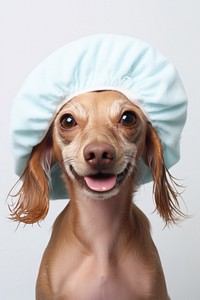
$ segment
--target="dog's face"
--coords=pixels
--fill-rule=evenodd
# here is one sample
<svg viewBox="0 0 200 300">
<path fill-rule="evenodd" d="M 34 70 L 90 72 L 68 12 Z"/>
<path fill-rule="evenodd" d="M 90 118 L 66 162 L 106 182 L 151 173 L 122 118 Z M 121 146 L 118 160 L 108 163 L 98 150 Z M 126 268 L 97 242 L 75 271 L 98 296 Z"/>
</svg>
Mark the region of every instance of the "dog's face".
<svg viewBox="0 0 200 300">
<path fill-rule="evenodd" d="M 54 122 L 53 136 L 54 146 L 54 152 L 57 160 L 59 161 L 70 182 L 76 180 L 76 187 L 81 186 L 82 192 L 87 193 L 87 197 L 92 197 L 96 199 L 104 199 L 117 194 L 120 186 L 135 170 L 136 162 L 143 152 L 144 148 L 147 124 L 146 118 L 140 109 L 129 101 L 125 96 L 118 92 L 110 91 L 104 91 L 100 92 L 93 92 L 81 95 L 76 97 L 66 104 L 59 112 Z"/>
<path fill-rule="evenodd" d="M 11 219 L 26 223 L 33 223 L 42 220 L 47 214 L 49 206 L 49 180 L 51 176 L 51 167 L 56 161 L 60 164 L 71 195 L 77 191 L 77 195 L 84 193 L 87 198 L 98 199 L 106 199 L 116 195 L 121 191 L 131 193 L 130 187 L 135 187 L 138 174 L 137 161 L 141 156 L 149 169 L 154 182 L 153 189 L 157 210 L 166 222 L 176 223 L 176 215 L 183 216 L 180 210 L 177 198 L 179 194 L 176 189 L 176 183 L 165 166 L 162 144 L 155 130 L 142 111 L 119 92 L 108 91 L 93 92 L 77 96 L 61 108 L 47 134 L 40 144 L 36 145 L 33 150 L 26 169 L 21 177 L 23 184 L 15 195 L 18 199 L 14 207 L 11 207 Z"/>
</svg>

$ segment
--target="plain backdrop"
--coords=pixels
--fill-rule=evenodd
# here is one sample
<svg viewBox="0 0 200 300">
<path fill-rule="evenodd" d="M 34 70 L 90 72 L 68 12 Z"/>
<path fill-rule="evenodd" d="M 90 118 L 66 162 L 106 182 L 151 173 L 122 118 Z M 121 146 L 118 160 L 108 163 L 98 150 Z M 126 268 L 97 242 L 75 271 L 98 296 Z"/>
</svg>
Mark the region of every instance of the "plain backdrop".
<svg viewBox="0 0 200 300">
<path fill-rule="evenodd" d="M 11 104 L 20 86 L 30 71 L 47 56 L 67 42 L 86 35 L 97 33 L 113 33 L 133 36 L 148 42 L 158 49 L 175 63 L 183 82 L 189 99 L 188 116 L 187 122 L 182 135 L 181 152 L 181 161 L 170 171 L 177 177 L 182 179 L 181 183 L 185 185 L 185 190 L 182 196 L 191 218 L 177 226 L 169 228 L 164 228 L 164 224 L 157 214 L 153 214 L 154 206 L 151 193 L 151 184 L 141 187 L 137 194 L 135 201 L 145 212 L 151 221 L 153 237 L 159 251 L 165 273 L 168 289 L 172 300 L 200 300 L 200 191 L 200 128 L 199 124 L 200 118 L 199 92 L 200 86 L 200 0 L 122 0 L 54 0 L 0 0 L 0 142 L 0 277 L 0 299 L 7 300 L 31 300 L 35 299 L 34 289 L 39 265 L 42 254 L 50 236 L 52 224 L 59 212 L 63 209 L 67 202 L 63 201 L 52 202 L 48 217 L 40 225 L 26 226 L 20 225 L 16 231 L 17 225 L 7 219 L 9 212 L 6 202 L 6 197 L 10 189 L 17 179 L 14 174 L 9 142 L 9 121 Z"/>
</svg>

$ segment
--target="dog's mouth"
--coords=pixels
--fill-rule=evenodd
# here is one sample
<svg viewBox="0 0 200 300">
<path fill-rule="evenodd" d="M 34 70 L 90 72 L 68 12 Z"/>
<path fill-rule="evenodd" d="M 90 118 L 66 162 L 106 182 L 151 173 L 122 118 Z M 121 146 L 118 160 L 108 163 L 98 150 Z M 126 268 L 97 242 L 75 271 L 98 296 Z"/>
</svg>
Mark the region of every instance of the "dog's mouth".
<svg viewBox="0 0 200 300">
<path fill-rule="evenodd" d="M 98 173 L 94 175 L 90 175 L 84 176 L 83 177 L 79 176 L 72 166 L 70 166 L 70 168 L 76 179 L 77 179 L 87 186 L 88 189 L 92 191 L 101 193 L 109 191 L 120 185 L 123 181 L 129 172 L 130 167 L 129 163 L 124 170 L 119 174 L 109 174 L 101 172 Z"/>
</svg>

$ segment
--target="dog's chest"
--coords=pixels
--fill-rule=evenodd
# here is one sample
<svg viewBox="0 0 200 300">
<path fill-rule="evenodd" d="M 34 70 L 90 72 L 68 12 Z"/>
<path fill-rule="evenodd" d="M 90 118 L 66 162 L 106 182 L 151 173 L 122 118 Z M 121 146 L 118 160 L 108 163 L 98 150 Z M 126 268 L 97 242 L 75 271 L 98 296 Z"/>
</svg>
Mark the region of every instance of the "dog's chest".
<svg viewBox="0 0 200 300">
<path fill-rule="evenodd" d="M 83 300 L 101 300 L 112 299 L 119 300 L 124 299 L 128 300 L 147 299 L 154 299 L 150 296 L 151 286 L 150 282 L 141 266 L 135 265 L 131 262 L 127 265 L 123 263 L 123 267 L 117 263 L 118 264 L 105 264 L 97 262 L 90 258 L 89 258 L 82 261 L 77 267 L 73 269 L 67 274 L 60 274 L 60 284 L 57 290 L 59 295 L 58 299 Z"/>
<path fill-rule="evenodd" d="M 77 288 L 75 289 L 68 289 L 68 294 L 70 295 L 69 299 L 73 299 L 92 300 L 100 300 L 113 299 L 118 300 L 127 299 L 125 300 L 140 299 L 138 298 L 134 298 L 137 297 L 137 293 L 133 292 L 132 288 L 124 282 L 108 276 L 105 276 L 101 275 L 94 278 L 85 278 L 79 282 L 75 280 Z"/>
</svg>

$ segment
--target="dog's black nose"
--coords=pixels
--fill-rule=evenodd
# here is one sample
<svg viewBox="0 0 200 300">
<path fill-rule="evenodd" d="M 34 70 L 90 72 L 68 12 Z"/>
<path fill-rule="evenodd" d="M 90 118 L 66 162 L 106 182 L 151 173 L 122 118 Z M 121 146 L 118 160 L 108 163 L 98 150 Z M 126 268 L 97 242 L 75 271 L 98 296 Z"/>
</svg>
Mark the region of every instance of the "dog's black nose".
<svg viewBox="0 0 200 300">
<path fill-rule="evenodd" d="M 113 160 L 115 157 L 115 149 L 112 145 L 105 143 L 90 143 L 84 148 L 83 152 L 84 158 L 89 165 L 94 168 L 98 169 L 99 171 L 104 168 L 105 168 L 110 165 L 110 164 Z"/>
</svg>

